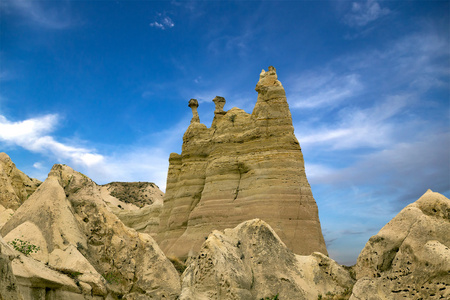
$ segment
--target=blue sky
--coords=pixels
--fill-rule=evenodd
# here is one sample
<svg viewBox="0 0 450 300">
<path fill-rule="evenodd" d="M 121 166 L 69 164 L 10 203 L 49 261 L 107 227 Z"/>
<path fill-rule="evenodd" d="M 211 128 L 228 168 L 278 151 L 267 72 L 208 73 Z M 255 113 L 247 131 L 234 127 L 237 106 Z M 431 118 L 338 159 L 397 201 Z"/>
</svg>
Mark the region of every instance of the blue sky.
<svg viewBox="0 0 450 300">
<path fill-rule="evenodd" d="M 116 181 L 153 181 L 164 190 L 170 152 L 181 152 L 182 136 L 190 121 L 191 111 L 186 105 L 190 98 L 198 98 L 200 119 L 207 127 L 211 124 L 214 106 L 211 100 L 217 95 L 227 98 L 225 109 L 238 107 L 251 112 L 258 96 L 254 89 L 262 70 L 273 64 L 286 91 L 296 132 L 305 158 L 306 170 L 319 210 L 322 226 L 330 255 L 340 263 L 353 264 L 367 240 L 403 208 L 420 197 L 429 188 L 450 197 L 450 1 L 101 1 L 37 1 L 15 0 L 0 2 L 0 151 L 7 152 L 20 170 L 43 181 L 54 163 L 64 163 L 84 173 L 100 184 Z"/>
</svg>

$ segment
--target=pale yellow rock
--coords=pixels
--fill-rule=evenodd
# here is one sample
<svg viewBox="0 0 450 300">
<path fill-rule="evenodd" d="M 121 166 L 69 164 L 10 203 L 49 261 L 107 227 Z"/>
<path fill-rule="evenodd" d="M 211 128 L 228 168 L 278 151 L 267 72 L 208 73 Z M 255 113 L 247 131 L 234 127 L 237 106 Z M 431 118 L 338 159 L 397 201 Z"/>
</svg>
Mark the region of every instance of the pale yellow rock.
<svg viewBox="0 0 450 300">
<path fill-rule="evenodd" d="M 355 268 L 358 280 L 353 290 L 352 299 L 450 299 L 450 200 L 441 194 L 428 190 L 420 199 L 405 208 L 387 224 L 383 227 L 377 235 L 371 237 L 359 256 Z"/>
<path fill-rule="evenodd" d="M 354 282 L 348 271 L 331 259 L 320 253 L 315 253 L 309 256 L 296 255 L 288 249 L 269 225 L 261 220 L 255 219 L 239 224 L 235 229 L 227 229 L 223 232 L 217 231 L 212 232 L 202 246 L 199 254 L 195 257 L 190 258 L 189 265 L 182 276 L 182 291 L 180 299 L 259 299 L 268 297 L 272 298 L 277 294 L 279 299 L 318 299 L 320 295 L 330 294 L 339 295 L 343 294 L 350 290 Z"/>
<path fill-rule="evenodd" d="M 0 155 L 0 203 L 3 207 L 15 210 L 34 192 L 41 182 L 36 179 L 30 178 L 18 169 L 7 154 L 2 152 Z"/>
<path fill-rule="evenodd" d="M 101 194 L 103 199 L 107 204 L 111 211 L 127 226 L 134 229 L 139 232 L 143 233 L 147 233 L 153 236 L 157 234 L 159 228 L 160 218 L 159 216 L 163 206 L 163 199 L 164 193 L 160 190 L 158 186 L 153 183 L 145 182 L 114 182 L 109 184 L 101 186 Z"/>
<path fill-rule="evenodd" d="M 81 294 L 80 288 L 76 284 L 74 280 L 65 275 L 51 269 L 41 262 L 37 261 L 30 257 L 28 257 L 10 247 L 3 238 L 0 237 L 0 252 L 2 257 L 8 256 L 11 261 L 10 265 L 15 279 L 14 284 L 14 291 L 17 291 L 18 298 L 10 297 L 4 298 L 8 300 L 13 299 L 35 300 L 36 299 L 47 299 L 64 300 L 69 299 L 80 300 L 89 299 Z M 0 265 L 2 269 L 6 267 L 4 265 Z M 12 291 L 10 285 L 9 291 Z M 2 295 L 8 295 L 2 292 Z"/>
<path fill-rule="evenodd" d="M 47 263 L 49 258 L 47 243 L 40 229 L 33 223 L 29 221 L 27 221 L 12 229 L 8 234 L 4 236 L 4 240 L 8 243 L 10 243 L 16 240 L 16 243 L 26 242 L 27 243 L 39 247 L 38 251 L 30 253 L 30 257 L 39 261 L 43 263 Z"/>
<path fill-rule="evenodd" d="M 101 188 L 83 174 L 79 173 L 64 165 L 55 165 L 44 182 L 29 199 L 15 213 L 1 230 L 2 234 L 6 235 L 25 222 L 32 222 L 39 228 L 47 243 L 47 251 L 52 255 L 50 260 L 56 269 L 66 272 L 82 273 L 77 275 L 77 279 L 90 285 L 93 296 L 107 297 L 107 292 L 123 296 L 132 293 L 150 295 L 155 298 L 175 299 L 178 295 L 180 288 L 179 275 L 171 263 L 164 255 L 154 240 L 147 234 L 139 233 L 127 227 L 115 216 L 102 198 Z M 88 291 L 84 285 L 83 292 Z M 98 274 L 105 278 L 99 278 Z"/>
<path fill-rule="evenodd" d="M 0 203 L 0 230 L 6 222 L 11 218 L 14 213 L 14 210 L 4 208 Z"/>
<path fill-rule="evenodd" d="M 12 269 L 11 262 L 15 257 L 14 252 L 10 249 L 5 249 L 8 247 L 5 241 L 0 237 L 0 300 L 24 300 L 20 293 L 18 284 L 15 276 Z"/>
<path fill-rule="evenodd" d="M 166 193 L 164 199 L 164 206 L 160 216 L 160 226 L 156 240 L 165 253 L 170 256 L 185 258 L 198 252 L 202 243 L 211 231 L 234 227 L 245 220 L 259 218 L 267 222 L 275 231 L 286 245 L 297 254 L 309 255 L 314 252 L 327 253 L 318 216 L 318 209 L 306 177 L 302 153 L 294 132 L 291 116 L 283 87 L 277 78 L 276 69 L 271 66 L 267 72 L 262 72 L 257 86 L 258 98 L 252 115 L 236 107 L 227 111 L 223 110 L 225 99 L 217 96 L 214 100 L 216 106 L 215 115 L 211 128 L 199 123 L 196 101 L 191 100 L 190 105 L 193 110 L 193 118 L 183 137 L 182 154 L 170 154 Z"/>
</svg>

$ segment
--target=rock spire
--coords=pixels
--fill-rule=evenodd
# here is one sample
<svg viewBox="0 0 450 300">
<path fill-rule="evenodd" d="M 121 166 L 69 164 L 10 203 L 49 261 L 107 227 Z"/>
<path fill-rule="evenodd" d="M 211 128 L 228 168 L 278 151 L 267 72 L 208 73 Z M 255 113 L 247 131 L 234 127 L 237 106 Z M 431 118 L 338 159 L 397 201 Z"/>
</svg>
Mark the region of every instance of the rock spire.
<svg viewBox="0 0 450 300">
<path fill-rule="evenodd" d="M 155 238 L 166 254 L 181 257 L 186 257 L 197 253 L 202 243 L 211 231 L 231 228 L 248 219 L 259 218 L 267 222 L 275 231 L 286 245 L 297 254 L 308 255 L 315 251 L 327 254 L 318 216 L 318 210 L 306 177 L 303 158 L 300 146 L 294 134 L 291 116 L 284 89 L 277 77 L 275 68 L 270 66 L 267 72 L 263 71 L 256 86 L 258 97 L 253 113 L 249 114 L 237 107 L 224 112 L 225 99 L 218 96 L 213 100 L 216 106 L 214 119 L 211 129 L 200 123 L 196 109 L 198 103 L 191 100 L 189 104 L 193 111 L 193 120 L 183 136 L 182 154 L 171 153 L 166 192 L 164 199 L 164 207 L 161 214 L 159 231 Z"/>
</svg>

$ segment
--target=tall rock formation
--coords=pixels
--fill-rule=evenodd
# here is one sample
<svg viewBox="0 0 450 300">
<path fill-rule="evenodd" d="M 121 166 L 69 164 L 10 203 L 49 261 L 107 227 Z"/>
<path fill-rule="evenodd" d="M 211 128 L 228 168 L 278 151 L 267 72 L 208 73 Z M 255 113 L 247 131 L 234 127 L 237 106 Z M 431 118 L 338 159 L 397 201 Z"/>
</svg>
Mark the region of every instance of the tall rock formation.
<svg viewBox="0 0 450 300">
<path fill-rule="evenodd" d="M 251 115 L 236 107 L 228 111 L 223 110 L 225 99 L 219 96 L 214 99 L 216 107 L 211 128 L 201 125 L 197 111 L 198 102 L 192 98 L 189 104 L 193 111 L 193 118 L 183 137 L 182 155 L 171 153 L 164 205 L 160 218 L 159 234 L 155 237 L 165 254 L 183 258 L 197 253 L 202 243 L 211 231 L 231 228 L 248 219 L 259 218 L 267 222 L 271 226 L 286 245 L 297 254 L 308 255 L 315 251 L 327 253 L 318 216 L 318 209 L 306 177 L 303 158 L 299 143 L 295 136 L 290 113 L 283 86 L 278 80 L 275 68 L 271 66 L 266 73 L 263 69 L 256 87 L 258 99 Z"/>
<path fill-rule="evenodd" d="M 11 209 L 16 210 L 36 189 L 41 183 L 40 181 L 29 177 L 16 168 L 15 164 L 11 160 L 9 156 L 5 153 L 0 153 L 0 205 L 7 209 Z"/>
</svg>

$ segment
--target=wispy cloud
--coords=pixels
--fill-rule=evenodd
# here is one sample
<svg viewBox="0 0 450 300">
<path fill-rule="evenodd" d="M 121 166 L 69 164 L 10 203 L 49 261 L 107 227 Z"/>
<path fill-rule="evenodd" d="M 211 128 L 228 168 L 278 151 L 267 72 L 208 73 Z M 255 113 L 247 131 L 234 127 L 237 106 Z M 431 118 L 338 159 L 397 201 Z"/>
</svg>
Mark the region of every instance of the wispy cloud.
<svg viewBox="0 0 450 300">
<path fill-rule="evenodd" d="M 94 150 L 76 146 L 69 145 L 56 141 L 49 133 L 55 130 L 58 119 L 58 115 L 47 115 L 42 117 L 32 118 L 23 121 L 13 122 L 9 121 L 6 117 L 0 115 L 0 141 L 9 145 L 16 145 L 33 152 L 44 154 L 51 154 L 57 157 L 61 160 L 68 160 L 74 164 L 88 167 L 97 164 L 103 160 L 103 156 L 95 152 Z"/>
<path fill-rule="evenodd" d="M 64 29 L 72 26 L 76 23 L 71 14 L 69 1 L 65 1 L 51 2 L 51 7 L 45 6 L 46 2 L 27 0 L 7 0 L 2 2 L 0 9 L 5 13 L 17 13 L 23 17 L 23 21 L 38 26 L 49 29 Z"/>
<path fill-rule="evenodd" d="M 302 145 L 310 147 L 325 146 L 330 150 L 343 149 L 352 149 L 364 147 L 369 147 L 376 148 L 392 144 L 394 136 L 395 122 L 389 122 L 389 119 L 403 112 L 404 108 L 415 100 L 411 97 L 407 95 L 399 95 L 390 97 L 384 101 L 376 104 L 368 108 L 360 109 L 351 107 L 343 109 L 339 112 L 339 120 L 335 123 L 331 122 L 321 128 L 313 128 L 305 129 L 301 139 Z"/>
<path fill-rule="evenodd" d="M 319 72 L 310 72 L 303 74 L 299 77 L 292 79 L 288 82 L 288 86 L 294 87 L 287 90 L 294 96 L 289 98 L 292 108 L 317 108 L 327 106 L 335 106 L 344 100 L 357 95 L 363 88 L 359 75 L 355 73 L 338 75 L 330 71 L 323 71 Z"/>
<path fill-rule="evenodd" d="M 347 24 L 353 27 L 359 27 L 364 26 L 378 19 L 391 13 L 391 11 L 387 8 L 382 8 L 379 2 L 374 0 L 368 0 L 364 2 L 360 1 L 356 2 L 352 2 L 351 9 L 349 13 L 345 15 L 344 20 Z"/>
<path fill-rule="evenodd" d="M 158 12 L 157 18 L 158 19 L 148 25 L 150 25 L 152 27 L 158 28 L 164 30 L 168 28 L 171 28 L 175 26 L 175 24 L 170 17 L 163 15 L 165 14 L 159 13 Z"/>
</svg>

